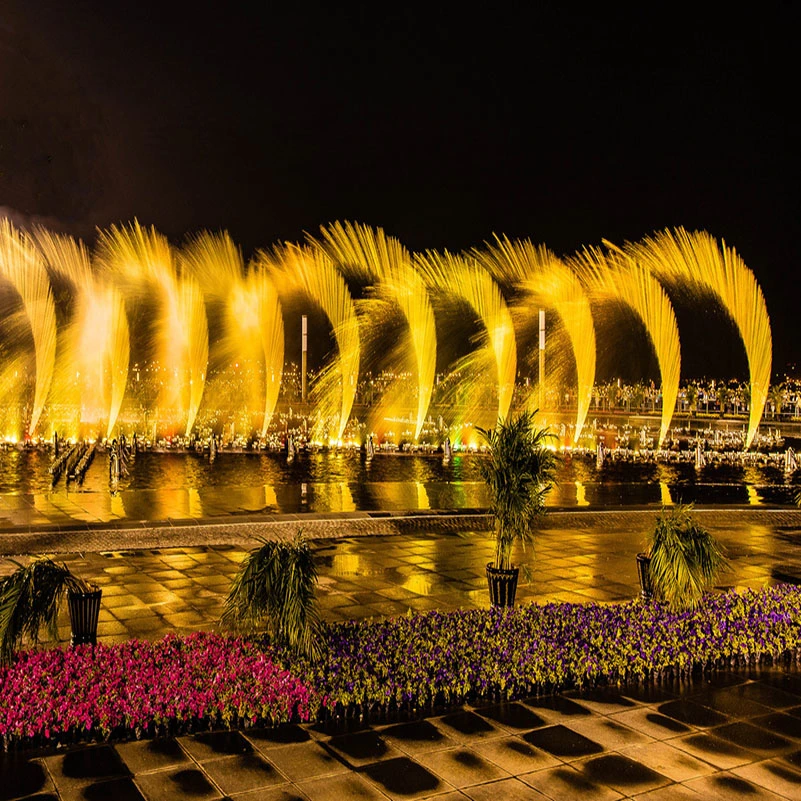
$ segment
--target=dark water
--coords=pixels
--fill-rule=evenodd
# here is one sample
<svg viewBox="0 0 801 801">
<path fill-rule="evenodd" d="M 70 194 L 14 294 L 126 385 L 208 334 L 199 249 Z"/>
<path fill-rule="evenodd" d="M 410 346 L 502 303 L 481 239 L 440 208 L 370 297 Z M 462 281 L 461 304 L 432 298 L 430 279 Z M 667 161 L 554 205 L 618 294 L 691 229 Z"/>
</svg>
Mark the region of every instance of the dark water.
<svg viewBox="0 0 801 801">
<path fill-rule="evenodd" d="M 439 456 L 379 454 L 370 462 L 355 452 L 302 454 L 290 466 L 280 453 L 221 453 L 212 465 L 205 455 L 184 452 L 138 453 L 129 476 L 121 480 L 113 497 L 121 499 L 123 516 L 145 519 L 157 516 L 161 507 L 165 516 L 175 517 L 177 507 L 187 516 L 226 514 L 235 511 L 331 511 L 417 509 L 462 509 L 486 506 L 487 498 L 478 468 L 480 455 L 455 455 L 448 464 Z M 801 473 L 788 478 L 778 468 L 710 465 L 697 472 L 693 464 L 609 463 L 597 471 L 594 460 L 567 459 L 559 469 L 557 485 L 547 500 L 551 507 L 597 506 L 610 507 L 684 501 L 702 504 L 790 504 L 801 480 Z M 48 470 L 52 456 L 45 451 L 0 451 L 0 497 L 43 497 L 56 504 L 61 497 L 84 503 L 99 502 L 111 496 L 106 455 L 98 452 L 82 486 L 62 480 L 53 487 Z"/>
</svg>

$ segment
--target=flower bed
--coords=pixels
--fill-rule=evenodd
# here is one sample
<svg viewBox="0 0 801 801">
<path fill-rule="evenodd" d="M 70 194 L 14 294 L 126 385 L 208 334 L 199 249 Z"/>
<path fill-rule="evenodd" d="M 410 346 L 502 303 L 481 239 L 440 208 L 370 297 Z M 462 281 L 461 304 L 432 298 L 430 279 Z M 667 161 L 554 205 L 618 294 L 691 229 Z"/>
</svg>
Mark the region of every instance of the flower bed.
<svg viewBox="0 0 801 801">
<path fill-rule="evenodd" d="M 795 656 L 801 644 L 801 588 L 785 585 L 755 591 L 729 592 L 706 596 L 694 612 L 674 613 L 658 603 L 582 604 L 556 603 L 503 609 L 433 612 L 380 623 L 359 622 L 345 623 L 331 627 L 331 651 L 325 663 L 305 673 L 305 681 L 324 692 L 323 706 L 331 712 L 401 708 L 420 709 L 436 704 L 452 704 L 483 698 L 519 698 L 542 692 L 601 683 L 627 683 L 689 672 L 697 668 L 741 665 Z"/>
<path fill-rule="evenodd" d="M 566 687 L 656 679 L 705 667 L 738 665 L 796 657 L 801 645 L 801 588 L 785 585 L 757 591 L 708 595 L 694 612 L 675 614 L 662 605 L 635 601 L 618 604 L 550 604 L 501 609 L 425 613 L 383 622 L 364 621 L 329 625 L 324 657 L 314 665 L 252 639 L 196 634 L 183 638 L 172 635 L 156 643 L 132 641 L 118 645 L 23 653 L 10 667 L 0 669 L 0 730 L 7 748 L 11 744 L 188 731 L 215 726 L 242 727 L 330 715 L 372 713 L 389 714 L 398 709 L 418 710 L 485 698 L 516 698 Z"/>
<path fill-rule="evenodd" d="M 170 635 L 155 643 L 134 640 L 116 645 L 81 646 L 65 650 L 58 648 L 20 655 L 11 666 L 0 669 L 0 733 L 6 746 L 18 742 L 69 742 L 77 739 L 108 738 L 113 732 L 128 736 L 190 730 L 198 726 L 240 726 L 261 723 L 269 725 L 295 719 L 308 719 L 312 713 L 310 689 L 271 659 L 268 651 L 251 641 L 204 633 L 181 637 Z"/>
</svg>

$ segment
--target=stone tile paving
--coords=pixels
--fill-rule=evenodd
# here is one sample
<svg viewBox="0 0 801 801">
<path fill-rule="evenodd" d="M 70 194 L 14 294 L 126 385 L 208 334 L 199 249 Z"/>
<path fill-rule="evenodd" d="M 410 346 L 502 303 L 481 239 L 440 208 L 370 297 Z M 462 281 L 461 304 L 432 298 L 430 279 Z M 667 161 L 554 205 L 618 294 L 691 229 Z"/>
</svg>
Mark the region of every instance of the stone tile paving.
<svg viewBox="0 0 801 801">
<path fill-rule="evenodd" d="M 255 799 L 426 798 L 450 799 L 605 798 L 635 797 L 652 799 L 725 798 L 743 794 L 753 798 L 801 798 L 801 675 L 767 670 L 760 674 L 718 674 L 711 678 L 639 688 L 595 690 L 457 710 L 423 721 L 402 721 L 350 731 L 308 725 L 241 733 L 217 732 L 173 739 L 91 746 L 65 752 L 0 754 L 0 801 L 22 798 L 144 799 L 223 798 Z M 421 533 L 316 540 L 313 546 L 320 573 L 318 596 L 325 620 L 404 614 L 410 609 L 487 606 L 484 566 L 493 552 L 486 533 Z M 104 586 L 99 637 L 111 641 L 212 628 L 219 616 L 222 602 L 244 550 L 224 544 L 64 555 L 72 570 Z M 641 547 L 645 529 L 637 514 L 605 516 L 603 526 L 548 526 L 539 535 L 535 554 L 518 552 L 517 561 L 532 564 L 531 580 L 520 587 L 520 600 L 622 600 L 638 592 L 633 554 Z M 734 522 L 708 515 L 706 521 L 728 548 L 733 563 L 720 586 L 758 586 L 801 576 L 801 528 L 797 518 Z"/>
<path fill-rule="evenodd" d="M 148 799 L 263 799 L 267 801 L 346 799 L 568 799 L 638 798 L 651 800 L 747 797 L 755 799 L 798 799 L 801 795 L 801 676 L 776 669 L 740 674 L 722 673 L 664 684 L 530 698 L 520 702 L 467 707 L 428 719 L 376 724 L 291 725 L 240 732 L 216 731 L 175 738 L 98 745 L 42 754 L 3 754 L 0 758 L 0 799 Z M 769 714 L 750 708 L 731 708 L 729 697 L 759 698 Z M 786 719 L 794 723 L 777 734 L 776 721 Z"/>
<path fill-rule="evenodd" d="M 313 545 L 320 576 L 317 595 L 324 619 L 331 621 L 407 614 L 408 610 L 451 609 L 488 606 L 484 567 L 492 557 L 492 543 L 486 532 L 422 532 L 313 540 Z M 118 550 L 60 556 L 74 572 L 104 587 L 98 636 L 109 643 L 132 637 L 158 637 L 167 631 L 187 632 L 216 626 L 229 585 L 245 552 L 242 547 L 224 544 L 152 549 Z M 596 529 L 549 527 L 539 532 L 535 549 L 515 553 L 517 563 L 529 566 L 529 578 L 521 574 L 518 601 L 616 601 L 631 598 L 639 592 L 634 555 L 642 548 L 646 524 L 634 513 L 606 518 Z M 720 524 L 710 515 L 705 521 L 728 549 L 732 568 L 721 576 L 720 586 L 757 587 L 784 581 L 801 582 L 801 517 L 798 526 L 754 524 L 746 522 Z M 69 639 L 67 614 L 62 620 L 61 638 Z M 0 575 L 14 568 L 9 561 L 0 562 Z"/>
</svg>

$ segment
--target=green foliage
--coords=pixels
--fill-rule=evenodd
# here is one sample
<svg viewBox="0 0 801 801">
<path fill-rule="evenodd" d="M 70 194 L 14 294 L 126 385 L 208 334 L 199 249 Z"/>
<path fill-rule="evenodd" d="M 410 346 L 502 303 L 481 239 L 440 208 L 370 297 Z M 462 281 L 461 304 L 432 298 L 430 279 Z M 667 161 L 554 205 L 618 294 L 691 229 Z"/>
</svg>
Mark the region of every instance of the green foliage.
<svg viewBox="0 0 801 801">
<path fill-rule="evenodd" d="M 35 645 L 39 643 L 39 634 L 42 627 L 46 628 L 51 639 L 57 640 L 57 624 L 59 609 L 65 590 L 82 591 L 87 589 L 86 584 L 74 576 L 64 564 L 58 564 L 44 556 L 24 565 L 12 560 L 17 568 L 12 574 L 0 579 L 0 663 L 9 663 L 25 638 Z"/>
<path fill-rule="evenodd" d="M 273 639 L 279 644 L 293 649 L 311 658 L 317 657 L 322 649 L 319 633 L 320 622 L 314 593 L 317 580 L 317 573 L 310 547 L 299 531 L 292 542 L 261 541 L 262 545 L 249 552 L 241 564 L 227 597 L 221 620 L 224 625 L 242 631 L 253 631 L 262 625 L 266 619 Z"/>
<path fill-rule="evenodd" d="M 499 421 L 493 430 L 477 429 L 488 445 L 489 458 L 480 463 L 481 474 L 487 485 L 490 497 L 490 512 L 495 516 L 496 530 L 496 545 L 495 568 L 510 569 L 513 543 L 519 538 L 524 545 L 533 540 L 532 528 L 538 516 L 544 512 L 545 498 L 554 485 L 557 460 L 555 452 L 547 446 L 547 440 L 552 436 L 547 430 L 536 427 L 533 412 L 523 412 L 518 416 Z"/>
<path fill-rule="evenodd" d="M 657 518 L 655 528 L 649 538 L 648 549 L 651 558 L 650 573 L 655 595 L 669 604 L 672 610 L 694 610 L 706 587 L 713 583 L 718 573 L 727 563 L 722 547 L 712 535 L 696 523 L 692 515 L 692 505 L 679 505 L 669 510 L 664 508 Z"/>
</svg>

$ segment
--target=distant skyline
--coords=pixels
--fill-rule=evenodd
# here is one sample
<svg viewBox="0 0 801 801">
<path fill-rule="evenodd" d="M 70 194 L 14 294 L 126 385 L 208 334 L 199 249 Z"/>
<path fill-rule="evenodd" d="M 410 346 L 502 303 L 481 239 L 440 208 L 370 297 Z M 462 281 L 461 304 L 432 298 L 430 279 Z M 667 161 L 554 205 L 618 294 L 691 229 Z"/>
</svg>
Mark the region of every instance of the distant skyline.
<svg viewBox="0 0 801 801">
<path fill-rule="evenodd" d="M 0 208 L 18 221 L 34 220 L 92 240 L 94 228 L 134 219 L 155 226 L 177 244 L 198 229 L 228 230 L 247 254 L 280 241 L 297 241 L 330 221 L 348 219 L 382 227 L 413 250 L 478 247 L 495 232 L 542 242 L 562 256 L 606 238 L 621 243 L 676 225 L 706 230 L 736 248 L 762 285 L 774 328 L 774 373 L 801 357 L 797 325 L 801 296 L 797 282 L 801 251 L 801 168 L 797 112 L 801 75 L 797 42 L 801 11 L 795 3 L 766 3 L 756 12 L 694 10 L 690 18 L 649 7 L 641 17 L 611 10 L 484 8 L 481 15 L 429 6 L 419 14 L 413 7 L 345 9 L 330 4 L 203 10 L 189 3 L 6 0 L 0 20 Z M 744 357 L 728 331 L 707 337 L 708 319 L 677 304 L 686 364 L 696 373 L 742 372 Z"/>
</svg>

